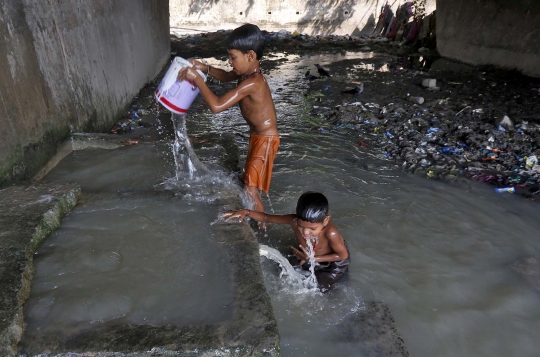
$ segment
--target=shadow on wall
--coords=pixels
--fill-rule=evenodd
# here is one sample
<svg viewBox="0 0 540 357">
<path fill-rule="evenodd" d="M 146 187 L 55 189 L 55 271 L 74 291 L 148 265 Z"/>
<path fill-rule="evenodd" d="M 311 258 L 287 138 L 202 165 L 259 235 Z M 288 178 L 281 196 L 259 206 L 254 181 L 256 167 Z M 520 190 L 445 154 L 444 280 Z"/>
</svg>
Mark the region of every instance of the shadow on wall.
<svg viewBox="0 0 540 357">
<path fill-rule="evenodd" d="M 345 22 L 350 20 L 355 14 L 354 6 L 359 2 L 356 0 L 307 0 L 303 18 L 298 21 L 298 31 L 302 33 L 308 28 L 312 28 L 313 33 L 324 35 L 335 33 L 338 28 Z M 361 31 L 356 27 L 354 34 L 371 32 L 375 26 L 375 18 L 373 14 L 377 13 L 380 0 L 372 0 L 367 2 L 365 11 L 357 20 L 358 24 L 367 23 Z"/>
<path fill-rule="evenodd" d="M 376 17 L 380 11 L 379 7 L 387 3 L 383 0 L 374 0 L 362 1 L 362 14 L 357 13 L 359 0 L 307 0 L 304 7 L 303 16 L 297 21 L 297 30 L 302 33 L 308 31 L 314 34 L 326 35 L 334 33 L 346 22 L 355 21 L 357 26 L 350 35 L 371 34 L 376 24 Z M 188 7 L 188 15 L 200 18 L 204 13 L 220 3 L 220 0 L 190 0 Z M 244 11 L 245 15 L 249 15 L 255 3 L 255 0 L 249 0 L 248 5 Z M 357 28 L 362 23 L 362 29 Z"/>
<path fill-rule="evenodd" d="M 189 15 L 193 15 L 198 14 L 196 15 L 200 16 L 202 12 L 206 9 L 210 8 L 219 3 L 219 0 L 191 0 L 189 5 L 188 7 L 188 11 Z"/>
</svg>

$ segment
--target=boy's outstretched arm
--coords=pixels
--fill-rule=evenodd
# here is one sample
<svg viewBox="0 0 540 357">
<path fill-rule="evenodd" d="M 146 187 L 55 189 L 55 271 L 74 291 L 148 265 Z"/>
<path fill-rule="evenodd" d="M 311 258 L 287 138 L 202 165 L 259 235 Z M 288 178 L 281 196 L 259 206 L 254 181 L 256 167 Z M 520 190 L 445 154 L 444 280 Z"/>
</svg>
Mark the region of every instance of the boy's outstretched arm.
<svg viewBox="0 0 540 357">
<path fill-rule="evenodd" d="M 263 212 L 254 211 L 246 209 L 234 211 L 228 211 L 222 214 L 222 217 L 227 221 L 234 218 L 238 218 L 239 222 L 242 222 L 247 216 L 257 221 L 261 222 L 265 222 L 283 224 L 292 224 L 294 219 L 297 216 L 293 214 L 283 215 L 279 215 L 267 214 Z"/>
<path fill-rule="evenodd" d="M 185 67 L 178 74 L 178 81 L 187 80 L 195 84 L 199 88 L 200 92 L 208 106 L 213 113 L 218 113 L 232 106 L 248 95 L 254 93 L 256 87 L 254 82 L 249 80 L 244 81 L 235 88 L 231 90 L 221 97 L 217 97 L 208 87 L 202 78 L 194 68 L 190 67 L 191 68 Z"/>
</svg>

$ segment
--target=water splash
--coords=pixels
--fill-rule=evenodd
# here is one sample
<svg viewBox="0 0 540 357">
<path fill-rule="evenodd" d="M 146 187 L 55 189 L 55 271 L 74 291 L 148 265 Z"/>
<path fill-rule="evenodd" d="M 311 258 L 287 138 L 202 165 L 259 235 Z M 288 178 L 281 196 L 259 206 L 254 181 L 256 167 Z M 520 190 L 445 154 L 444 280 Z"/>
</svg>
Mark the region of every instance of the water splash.
<svg viewBox="0 0 540 357">
<path fill-rule="evenodd" d="M 316 288 L 318 284 L 317 283 L 315 272 L 316 261 L 315 260 L 315 249 L 311 240 L 312 239 L 306 239 L 306 241 L 308 249 L 308 254 L 310 266 L 309 269 L 310 273 L 311 273 L 307 279 L 306 283 L 308 287 L 312 288 Z"/>
<path fill-rule="evenodd" d="M 285 277 L 289 282 L 298 287 L 304 287 L 304 280 L 303 276 L 296 271 L 290 263 L 280 252 L 275 249 L 260 243 L 259 249 L 260 255 L 268 258 L 274 261 L 279 264 L 282 270 L 280 276 L 281 277 Z"/>
<path fill-rule="evenodd" d="M 175 135 L 175 139 L 173 145 L 173 153 L 176 169 L 176 178 L 180 181 L 184 173 L 187 171 L 189 179 L 192 180 L 201 175 L 207 175 L 210 173 L 204 164 L 200 162 L 200 161 L 194 152 L 187 134 L 186 123 L 186 114 L 172 114 L 171 119 L 173 123 Z"/>
</svg>

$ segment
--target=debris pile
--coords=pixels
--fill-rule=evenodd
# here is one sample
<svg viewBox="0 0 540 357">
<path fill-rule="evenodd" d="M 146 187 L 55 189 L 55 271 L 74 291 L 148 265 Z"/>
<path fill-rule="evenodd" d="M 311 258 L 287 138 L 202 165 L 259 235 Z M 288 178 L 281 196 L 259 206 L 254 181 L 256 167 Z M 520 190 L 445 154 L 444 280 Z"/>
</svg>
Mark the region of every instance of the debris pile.
<svg viewBox="0 0 540 357">
<path fill-rule="evenodd" d="M 491 183 L 499 188 L 514 188 L 498 192 L 516 192 L 529 197 L 540 194 L 540 121 L 532 122 L 521 120 L 515 124 L 507 115 L 494 123 L 487 117 L 483 115 L 484 109 L 467 107 L 457 112 L 451 109 L 451 104 L 446 100 L 439 100 L 423 106 L 416 101 L 412 104 L 389 103 L 384 105 L 356 102 L 351 105 L 338 107 L 328 118 L 336 128 L 348 127 L 375 136 L 373 144 L 380 146 L 385 157 L 401 162 L 403 170 L 435 179 L 454 180 L 460 176 L 465 176 L 475 180 Z"/>
</svg>

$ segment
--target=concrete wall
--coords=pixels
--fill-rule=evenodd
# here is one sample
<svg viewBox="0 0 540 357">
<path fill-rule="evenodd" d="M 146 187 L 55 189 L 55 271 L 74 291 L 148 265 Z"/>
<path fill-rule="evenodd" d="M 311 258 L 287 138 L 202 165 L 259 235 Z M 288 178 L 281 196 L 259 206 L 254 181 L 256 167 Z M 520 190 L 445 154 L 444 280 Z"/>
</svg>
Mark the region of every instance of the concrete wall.
<svg viewBox="0 0 540 357">
<path fill-rule="evenodd" d="M 530 76 L 540 77 L 540 0 L 516 0 L 512 1 L 498 0 L 437 0 L 437 48 L 442 56 L 477 65 L 493 65 L 511 69 L 516 69 Z"/>
<path fill-rule="evenodd" d="M 146 83 L 153 79 L 170 57 L 169 20 L 168 0 L 0 0 L 0 186 L 8 182 L 32 177 L 37 171 L 54 153 L 59 144 L 65 139 L 70 129 L 74 131 L 107 131 L 127 108 L 133 98 Z"/>
<path fill-rule="evenodd" d="M 212 0 L 170 0 L 171 24 L 171 31 L 182 33 L 192 29 L 212 31 L 219 29 L 231 29 L 246 23 L 255 23 L 263 30 L 276 31 L 283 29 L 311 34 L 350 34 L 371 33 L 377 21 L 382 6 L 386 4 L 387 0 L 268 0 L 264 1 L 246 0 L 230 0 L 226 1 Z M 435 0 L 427 0 L 426 11 L 430 14 L 435 8 Z M 389 1 L 394 11 L 406 1 Z"/>
</svg>

